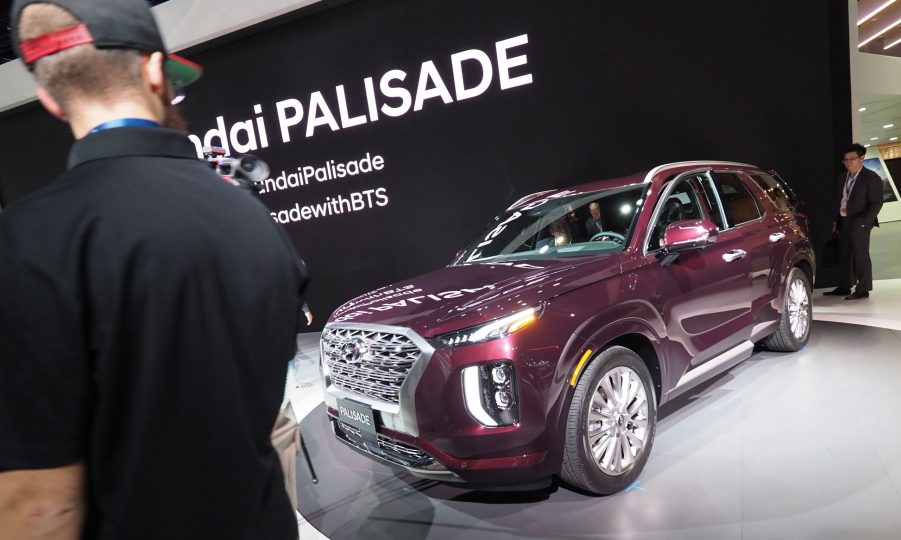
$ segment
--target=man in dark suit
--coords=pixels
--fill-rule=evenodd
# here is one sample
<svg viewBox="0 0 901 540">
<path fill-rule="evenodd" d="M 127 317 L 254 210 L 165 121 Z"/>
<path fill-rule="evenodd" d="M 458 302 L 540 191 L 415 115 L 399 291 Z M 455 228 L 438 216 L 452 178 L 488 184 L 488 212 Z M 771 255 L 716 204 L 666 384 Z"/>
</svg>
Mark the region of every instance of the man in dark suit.
<svg viewBox="0 0 901 540">
<path fill-rule="evenodd" d="M 844 153 L 843 162 L 847 172 L 840 176 L 841 190 L 838 194 L 837 216 L 833 226 L 833 232 L 838 234 L 838 256 L 841 267 L 840 281 L 837 288 L 824 294 L 828 295 L 845 296 L 845 300 L 855 300 L 869 297 L 869 292 L 872 288 L 872 267 L 869 251 L 871 227 L 878 226 L 877 216 L 883 204 L 883 191 L 881 178 L 875 172 L 863 167 L 863 157 L 866 153 L 866 148 L 854 142 Z M 852 285 L 856 285 L 852 293 Z"/>
<path fill-rule="evenodd" d="M 589 206 L 590 216 L 585 222 L 585 229 L 589 237 L 591 237 L 600 232 L 605 230 L 602 223 L 601 218 L 602 217 L 599 202 L 591 202 Z"/>
</svg>

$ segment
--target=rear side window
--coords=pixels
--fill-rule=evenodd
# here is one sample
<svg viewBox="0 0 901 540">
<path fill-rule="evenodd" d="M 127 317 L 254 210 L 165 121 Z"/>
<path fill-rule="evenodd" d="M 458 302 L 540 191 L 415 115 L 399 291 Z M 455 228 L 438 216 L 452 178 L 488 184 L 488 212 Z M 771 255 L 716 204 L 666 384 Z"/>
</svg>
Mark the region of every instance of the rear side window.
<svg viewBox="0 0 901 540">
<path fill-rule="evenodd" d="M 728 226 L 732 227 L 760 218 L 761 213 L 753 196 L 739 177 L 733 173 L 723 173 L 717 172 L 713 174 L 714 182 L 719 193 Z"/>
<path fill-rule="evenodd" d="M 751 175 L 751 177 L 755 182 L 768 196 L 780 211 L 790 211 L 793 207 L 790 196 L 786 191 L 785 187 L 777 179 L 770 175 L 766 174 Z"/>
</svg>

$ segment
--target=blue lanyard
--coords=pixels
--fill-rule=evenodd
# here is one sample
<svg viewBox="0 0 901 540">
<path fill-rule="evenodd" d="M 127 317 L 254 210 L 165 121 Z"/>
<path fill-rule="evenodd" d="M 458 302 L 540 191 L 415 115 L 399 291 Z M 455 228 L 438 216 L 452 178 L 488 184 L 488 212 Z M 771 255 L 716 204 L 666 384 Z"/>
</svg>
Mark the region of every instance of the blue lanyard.
<svg viewBox="0 0 901 540">
<path fill-rule="evenodd" d="M 154 121 L 136 118 L 126 118 L 122 119 L 118 119 L 105 122 L 93 128 L 89 133 L 94 133 L 105 130 L 122 127 L 160 127 L 159 123 Z"/>
</svg>

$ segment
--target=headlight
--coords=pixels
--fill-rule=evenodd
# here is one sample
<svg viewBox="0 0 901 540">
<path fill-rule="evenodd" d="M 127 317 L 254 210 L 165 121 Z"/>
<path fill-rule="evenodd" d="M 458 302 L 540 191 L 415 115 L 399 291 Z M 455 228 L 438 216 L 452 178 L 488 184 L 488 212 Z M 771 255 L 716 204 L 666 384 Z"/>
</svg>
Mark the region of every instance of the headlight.
<svg viewBox="0 0 901 540">
<path fill-rule="evenodd" d="M 506 426 L 515 424 L 519 420 L 517 395 L 513 365 L 508 362 L 500 362 L 466 367 L 462 371 L 464 398 L 466 407 L 471 416 L 483 425 L 490 427 Z"/>
<path fill-rule="evenodd" d="M 483 324 L 435 337 L 431 341 L 438 347 L 448 347 L 483 342 L 504 337 L 528 327 L 540 317 L 542 310 L 542 305 L 531 307 L 508 316 L 493 320 Z"/>
</svg>

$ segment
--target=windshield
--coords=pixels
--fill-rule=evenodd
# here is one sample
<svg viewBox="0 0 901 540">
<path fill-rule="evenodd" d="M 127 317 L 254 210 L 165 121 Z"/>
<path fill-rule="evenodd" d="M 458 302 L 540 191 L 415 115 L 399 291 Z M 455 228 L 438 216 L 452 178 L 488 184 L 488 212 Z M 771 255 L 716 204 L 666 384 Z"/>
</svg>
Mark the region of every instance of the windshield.
<svg viewBox="0 0 901 540">
<path fill-rule="evenodd" d="M 495 218 L 486 229 L 464 252 L 458 262 L 493 261 L 517 259 L 532 259 L 592 255 L 599 253 L 621 251 L 628 245 L 634 219 L 643 201 L 647 184 L 634 184 L 629 186 L 586 193 L 563 191 L 540 197 L 516 209 Z"/>
</svg>

